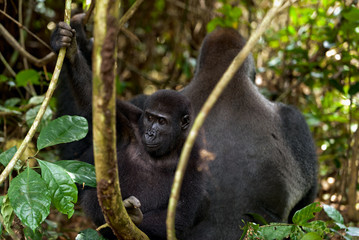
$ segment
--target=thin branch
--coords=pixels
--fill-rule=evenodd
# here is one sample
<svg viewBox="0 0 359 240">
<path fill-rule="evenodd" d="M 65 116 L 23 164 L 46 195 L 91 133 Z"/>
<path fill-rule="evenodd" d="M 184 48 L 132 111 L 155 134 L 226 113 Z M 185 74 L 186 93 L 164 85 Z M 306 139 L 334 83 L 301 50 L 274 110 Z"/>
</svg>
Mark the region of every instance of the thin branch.
<svg viewBox="0 0 359 240">
<path fill-rule="evenodd" d="M 0 184 L 3 183 L 13 169 L 17 161 L 18 161 L 32 139 L 38 127 L 48 105 L 51 98 L 56 87 L 59 76 L 62 66 L 66 51 L 66 48 L 61 48 L 58 56 L 57 61 L 53 75 L 50 84 L 46 93 L 45 98 L 33 123 L 30 129 L 22 143 L 17 151 L 13 157 L 0 176 Z M 65 18 L 65 22 L 69 24 L 71 15 L 71 0 L 66 0 Z M 0 24 L 2 28 L 4 27 Z"/>
<path fill-rule="evenodd" d="M 16 77 L 16 73 L 15 72 L 8 63 L 4 57 L 1 53 L 0 51 L 0 59 L 2 63 L 3 63 L 6 68 L 10 73 L 13 77 Z"/>
<path fill-rule="evenodd" d="M 125 23 L 131 18 L 136 11 L 140 5 L 144 0 L 137 0 L 127 11 L 122 17 L 119 22 L 119 27 L 122 28 Z"/>
<path fill-rule="evenodd" d="M 196 119 L 183 148 L 175 175 L 174 181 L 171 192 L 167 215 L 167 239 L 172 240 L 176 239 L 175 232 L 175 212 L 179 197 L 184 174 L 193 145 L 200 129 L 203 124 L 205 119 L 220 95 L 233 77 L 241 65 L 250 53 L 259 39 L 268 28 L 272 20 L 280 11 L 284 10 L 284 7 L 290 6 L 290 1 L 283 3 L 283 0 L 275 0 L 273 6 L 266 15 L 256 31 L 251 36 L 246 44 L 240 52 L 234 59 L 231 64 L 221 78 L 203 106 Z"/>
<path fill-rule="evenodd" d="M 22 9 L 23 1 L 21 0 L 19 0 L 18 4 L 19 6 L 18 5 L 19 13 L 19 22 L 22 26 L 23 22 L 23 16 L 22 11 L 23 13 Z M 25 38 L 24 33 L 22 29 L 19 29 L 20 40 L 20 44 L 25 50 Z M 28 69 L 28 62 L 26 58 L 24 56 L 23 61 L 24 65 L 24 69 Z"/>
<path fill-rule="evenodd" d="M 92 0 L 91 3 L 91 4 L 83 20 L 83 25 L 86 25 L 88 23 L 90 16 L 91 16 L 94 9 L 95 8 L 96 0 Z"/>
<path fill-rule="evenodd" d="M 43 67 L 41 66 L 45 65 L 56 58 L 56 54 L 52 52 L 40 59 L 39 59 L 35 57 L 29 53 L 23 48 L 21 46 L 6 29 L 0 22 L 0 33 L 5 39 L 14 49 L 18 50 L 21 55 L 25 57 L 31 62 L 38 67 Z"/>
<path fill-rule="evenodd" d="M 118 174 L 118 167 L 116 145 L 116 109 L 115 84 L 114 78 L 116 70 L 117 47 L 117 43 L 116 39 L 119 31 L 119 10 L 117 7 L 120 1 L 102 0 L 97 0 L 94 17 L 94 30 L 93 61 L 92 102 L 93 136 L 94 156 L 96 175 L 98 201 L 102 209 L 103 214 L 106 221 L 111 228 L 118 239 L 139 239 L 148 240 L 147 236 L 135 226 L 128 215 L 122 199 Z"/>
<path fill-rule="evenodd" d="M 18 25 L 18 27 L 22 28 L 23 29 L 27 32 L 33 37 L 36 39 L 42 44 L 50 50 L 52 51 L 51 47 L 45 42 L 33 33 L 25 26 L 24 25 L 13 18 L 5 12 L 1 10 L 0 9 L 0 13 L 1 13 L 11 20 L 12 21 Z"/>
</svg>

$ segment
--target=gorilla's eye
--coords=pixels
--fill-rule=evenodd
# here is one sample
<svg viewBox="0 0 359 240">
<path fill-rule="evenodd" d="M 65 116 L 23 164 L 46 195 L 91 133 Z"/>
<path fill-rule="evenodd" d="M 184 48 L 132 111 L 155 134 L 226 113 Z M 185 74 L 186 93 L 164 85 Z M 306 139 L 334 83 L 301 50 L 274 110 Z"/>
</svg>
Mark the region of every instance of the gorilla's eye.
<svg viewBox="0 0 359 240">
<path fill-rule="evenodd" d="M 148 116 L 146 116 L 148 121 L 151 121 L 149 122 L 153 121 L 153 116 L 149 114 L 146 115 Z"/>
<path fill-rule="evenodd" d="M 158 120 L 159 124 L 161 125 L 165 125 L 166 123 L 166 119 L 162 117 L 161 116 Z"/>
</svg>

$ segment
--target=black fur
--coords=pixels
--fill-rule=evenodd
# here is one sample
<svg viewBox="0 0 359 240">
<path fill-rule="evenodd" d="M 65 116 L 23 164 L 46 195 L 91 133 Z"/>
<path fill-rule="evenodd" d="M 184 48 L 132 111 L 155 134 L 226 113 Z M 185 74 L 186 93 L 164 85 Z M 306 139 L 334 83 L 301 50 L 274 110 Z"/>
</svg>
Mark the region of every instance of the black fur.
<svg viewBox="0 0 359 240">
<path fill-rule="evenodd" d="M 119 174 L 122 195 L 124 199 L 134 196 L 141 201 L 141 210 L 143 214 L 143 220 L 138 227 L 152 239 L 166 239 L 166 227 L 165 222 L 169 197 L 175 171 L 181 150 L 188 133 L 192 112 L 191 105 L 188 99 L 180 93 L 169 90 L 162 90 L 149 97 L 143 103 L 144 111 L 129 103 L 117 100 L 116 104 L 117 132 L 117 143 Z M 59 107 L 59 115 L 72 114 L 84 116 L 89 121 L 91 130 L 91 79 L 92 75 L 90 67 L 80 47 L 79 51 L 74 51 L 72 56 L 67 55 L 65 62 L 65 71 L 61 74 L 58 103 Z M 197 170 L 200 158 L 199 153 L 200 147 L 197 142 L 192 151 L 184 180 L 176 215 L 176 233 L 183 239 L 193 225 L 198 221 L 199 211 L 204 194 L 202 183 L 202 174 Z M 62 145 L 61 155 L 67 159 L 78 158 L 82 161 L 94 164 L 91 131 L 86 138 L 75 143 Z M 80 201 L 84 210 L 91 218 L 98 227 L 105 223 L 97 198 L 96 189 L 86 188 L 80 191 Z M 63 28 L 57 27 L 52 36 L 51 45 L 55 51 L 67 42 L 73 44 L 71 39 L 64 38 L 64 35 L 72 35 L 62 23 Z M 109 239 L 117 239 L 108 228 L 101 233 Z M 145 118 L 151 112 L 151 120 Z M 76 33 L 84 30 L 76 28 Z M 151 136 L 145 138 L 150 132 Z M 77 37 L 82 35 L 77 33 Z"/>
<path fill-rule="evenodd" d="M 243 221 L 255 221 L 251 212 L 262 216 L 269 222 L 289 222 L 295 211 L 313 201 L 316 195 L 317 183 L 317 163 L 314 144 L 306 122 L 300 112 L 293 108 L 282 104 L 270 102 L 261 95 L 254 84 L 254 64 L 250 55 L 231 81 L 210 113 L 204 124 L 205 139 L 208 145 L 208 150 L 216 156 L 215 160 L 209 163 L 209 177 L 205 183 L 209 196 L 210 206 L 207 218 L 203 221 L 193 230 L 191 239 L 201 239 L 226 240 L 239 239 L 242 233 L 240 227 Z M 182 92 L 190 99 L 195 112 L 198 113 L 206 99 L 218 81 L 233 59 L 244 46 L 245 41 L 234 29 L 217 29 L 206 37 L 202 46 L 195 75 L 191 82 Z"/>
<path fill-rule="evenodd" d="M 253 59 L 250 55 L 238 71 L 210 113 L 203 126 L 206 145 L 208 151 L 213 153 L 215 159 L 209 162 L 209 174 L 206 173 L 205 188 L 208 192 L 210 204 L 204 218 L 193 228 L 185 239 L 204 240 L 226 240 L 239 239 L 242 233 L 241 227 L 244 221 L 255 221 L 251 213 L 262 215 L 269 222 L 288 222 L 296 210 L 312 202 L 316 196 L 317 182 L 317 163 L 314 144 L 307 125 L 300 112 L 292 107 L 283 104 L 270 102 L 261 95 L 254 84 L 255 70 Z M 234 29 L 218 29 L 206 37 L 202 46 L 194 78 L 182 93 L 189 98 L 196 115 L 213 88 L 233 59 L 244 46 L 245 41 Z M 148 96 L 142 96 L 132 100 L 135 105 L 143 109 Z M 87 97 L 78 92 L 75 97 L 82 99 Z M 72 65 L 72 70 L 83 68 L 79 65 Z M 118 131 L 125 134 L 125 130 L 118 126 Z M 94 196 L 86 199 L 94 201 Z M 90 155 L 83 159 L 91 159 Z M 78 78 L 72 75 L 73 80 Z"/>
</svg>

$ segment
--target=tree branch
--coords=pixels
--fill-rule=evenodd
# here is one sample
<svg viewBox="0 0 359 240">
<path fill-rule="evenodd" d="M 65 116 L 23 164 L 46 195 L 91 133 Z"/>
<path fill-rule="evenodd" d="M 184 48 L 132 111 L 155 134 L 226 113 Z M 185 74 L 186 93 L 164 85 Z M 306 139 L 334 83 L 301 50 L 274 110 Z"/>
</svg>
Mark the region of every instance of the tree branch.
<svg viewBox="0 0 359 240">
<path fill-rule="evenodd" d="M 125 23 L 129 20 L 136 11 L 140 5 L 144 0 L 137 0 L 127 11 L 120 20 L 119 25 L 120 28 L 122 28 Z"/>
<path fill-rule="evenodd" d="M 115 76 L 115 64 L 117 56 L 117 37 L 119 30 L 119 0 L 97 0 L 94 18 L 94 30 L 93 69 L 93 96 L 92 100 L 93 116 L 93 140 L 98 200 L 103 212 L 106 221 L 111 228 L 118 239 L 148 239 L 146 235 L 136 227 L 129 217 L 123 203 L 119 183 L 116 142 L 116 117 Z"/>
<path fill-rule="evenodd" d="M 38 67 L 41 67 L 46 64 L 55 59 L 56 55 L 56 54 L 52 52 L 40 59 L 37 58 L 33 56 L 29 53 L 18 43 L 16 39 L 14 39 L 12 35 L 6 30 L 4 26 L 0 23 L 0 33 L 5 39 L 14 49 L 18 50 L 21 55 L 26 58 Z"/>
<path fill-rule="evenodd" d="M 57 61 L 54 72 L 43 102 L 30 129 L 22 143 L 17 151 L 13 157 L 0 176 L 0 184 L 3 183 L 13 169 L 16 163 L 20 158 L 23 153 L 32 139 L 38 127 L 47 107 L 55 89 L 57 84 L 58 79 L 62 66 L 66 51 L 66 48 L 61 48 L 58 56 Z M 69 24 L 71 15 L 71 0 L 66 0 L 65 18 L 65 22 Z M 0 23 L 0 30 L 4 27 Z"/>
<path fill-rule="evenodd" d="M 47 48 L 52 51 L 51 47 L 45 42 L 36 35 L 33 33 L 25 26 L 24 25 L 13 18 L 5 12 L 1 10 L 0 9 L 0 13 L 1 13 L 11 20 L 12 21 L 18 25 L 18 27 L 22 28 L 23 29 L 33 37 L 36 39 Z"/>
<path fill-rule="evenodd" d="M 203 106 L 196 119 L 183 148 L 175 175 L 174 181 L 171 192 L 167 215 L 167 239 L 172 240 L 176 239 L 175 232 L 175 213 L 180 194 L 180 190 L 187 165 L 190 153 L 196 138 L 198 135 L 199 130 L 203 124 L 205 119 L 220 95 L 233 77 L 241 65 L 250 53 L 259 39 L 268 28 L 273 18 L 281 11 L 290 5 L 290 1 L 283 3 L 283 0 L 275 0 L 272 8 L 267 13 L 262 22 L 254 33 L 250 37 L 248 41 L 241 51 L 234 59 L 215 87 L 214 89 Z"/>
</svg>

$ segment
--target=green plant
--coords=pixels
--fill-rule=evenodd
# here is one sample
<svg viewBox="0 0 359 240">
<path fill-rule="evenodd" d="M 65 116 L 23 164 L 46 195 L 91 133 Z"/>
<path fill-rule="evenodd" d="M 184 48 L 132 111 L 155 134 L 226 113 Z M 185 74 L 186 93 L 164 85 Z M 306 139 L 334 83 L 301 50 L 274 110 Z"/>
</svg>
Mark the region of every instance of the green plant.
<svg viewBox="0 0 359 240">
<path fill-rule="evenodd" d="M 46 219 L 50 212 L 50 208 L 51 204 L 60 212 L 68 215 L 68 219 L 74 214 L 74 205 L 77 201 L 78 190 L 75 183 L 93 187 L 96 187 L 96 179 L 94 166 L 83 162 L 72 160 L 48 161 L 37 159 L 35 154 L 32 158 L 36 159 L 39 165 L 41 176 L 34 167 L 30 167 L 28 163 L 25 167 L 20 161 L 15 169 L 19 174 L 11 180 L 7 195 L 1 197 L 1 214 L 5 231 L 11 234 L 11 227 L 15 215 L 20 219 L 23 225 L 31 231 L 24 231 L 25 235 L 32 239 L 37 239 L 37 235 L 40 234 L 39 229 L 40 224 Z M 85 118 L 77 116 L 63 116 L 49 122 L 47 126 L 42 129 L 37 140 L 37 147 L 38 151 L 48 147 L 62 143 L 66 143 L 79 140 L 85 137 L 88 131 L 88 124 Z M 0 154 L 0 162 L 5 166 L 7 165 L 17 150 L 15 146 Z"/>
<path fill-rule="evenodd" d="M 235 6 L 233 6 L 225 0 L 221 0 L 221 6 L 217 11 L 222 14 L 222 16 L 213 18 L 207 25 L 207 32 L 212 32 L 217 26 L 224 27 L 234 28 L 238 28 L 239 20 L 242 14 L 242 12 L 240 8 Z"/>
<path fill-rule="evenodd" d="M 244 233 L 241 239 L 243 239 L 246 235 L 246 239 L 261 239 L 270 240 L 279 239 L 277 240 L 288 238 L 295 240 L 317 240 L 325 239 L 331 235 L 337 234 L 341 235 L 345 239 L 351 239 L 355 236 L 359 236 L 359 228 L 345 226 L 343 217 L 336 209 L 328 205 L 323 204 L 323 208 L 317 201 L 296 212 L 292 219 L 293 224 L 277 223 L 272 223 L 262 226 L 251 222 L 246 224 L 244 228 Z M 314 214 L 318 213 L 323 210 L 331 220 L 327 221 L 318 220 L 310 221 L 314 218 Z"/>
</svg>

